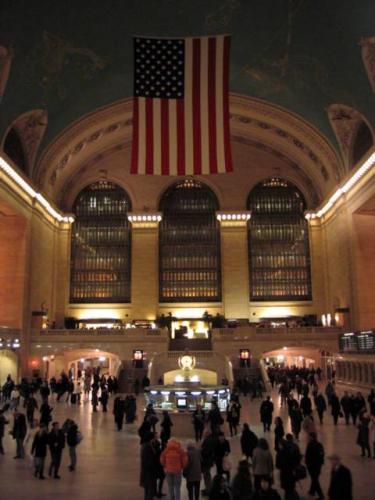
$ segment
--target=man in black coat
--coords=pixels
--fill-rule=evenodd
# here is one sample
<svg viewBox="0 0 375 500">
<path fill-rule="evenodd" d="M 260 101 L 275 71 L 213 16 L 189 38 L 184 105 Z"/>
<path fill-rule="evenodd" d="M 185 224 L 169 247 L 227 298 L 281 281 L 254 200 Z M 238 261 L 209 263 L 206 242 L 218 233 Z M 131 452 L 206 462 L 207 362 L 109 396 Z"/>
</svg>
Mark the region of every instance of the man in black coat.
<svg viewBox="0 0 375 500">
<path fill-rule="evenodd" d="M 25 454 L 24 449 L 24 440 L 26 435 L 27 429 L 26 420 L 25 415 L 15 410 L 14 417 L 14 421 L 13 428 L 11 433 L 16 442 L 17 449 L 15 458 L 24 458 Z"/>
<path fill-rule="evenodd" d="M 47 454 L 48 436 L 47 429 L 44 424 L 40 424 L 40 430 L 36 433 L 32 444 L 31 453 L 34 457 L 35 461 L 35 470 L 34 475 L 35 477 L 39 476 L 39 479 L 45 479 L 44 474 L 44 468 L 45 458 Z"/>
<path fill-rule="evenodd" d="M 349 425 L 349 420 L 351 412 L 351 405 L 352 407 L 351 399 L 348 393 L 348 392 L 345 391 L 343 396 L 340 401 L 344 416 L 346 425 Z"/>
<path fill-rule="evenodd" d="M 319 499 L 323 499 L 324 495 L 319 482 L 319 478 L 324 461 L 324 449 L 322 444 L 317 440 L 317 435 L 311 432 L 309 442 L 306 449 L 305 456 L 305 460 L 306 466 L 311 478 L 311 485 L 309 491 L 309 495 L 314 496 L 314 498 L 316 493 Z"/>
<path fill-rule="evenodd" d="M 263 424 L 264 432 L 269 431 L 271 426 L 272 421 L 272 417 L 274 409 L 274 406 L 270 398 L 270 396 L 267 396 L 266 400 L 262 402 L 260 409 L 260 413 L 261 421 Z"/>
<path fill-rule="evenodd" d="M 59 422 L 53 422 L 52 429 L 48 435 L 48 442 L 50 450 L 51 456 L 51 463 L 49 469 L 49 477 L 54 473 L 54 479 L 60 479 L 59 470 L 61 462 L 62 451 L 65 446 L 65 436 L 63 432 L 59 427 Z"/>
<path fill-rule="evenodd" d="M 320 393 L 316 395 L 315 401 L 315 405 L 319 418 L 320 424 L 323 424 L 323 415 L 327 408 L 327 405 L 324 397 L 323 394 Z"/>
<path fill-rule="evenodd" d="M 332 465 L 331 478 L 328 493 L 329 500 L 352 500 L 352 476 L 350 470 L 342 464 L 339 455 L 333 455 L 329 457 Z"/>
<path fill-rule="evenodd" d="M 335 426 L 336 426 L 338 422 L 338 418 L 341 412 L 341 408 L 339 399 L 334 391 L 331 396 L 331 413 L 333 417 L 333 421 Z"/>
<path fill-rule="evenodd" d="M 155 462 L 157 455 L 154 447 L 152 443 L 154 437 L 154 433 L 150 432 L 145 436 L 142 446 L 141 444 L 141 456 L 140 479 L 140 486 L 144 488 L 145 494 L 145 500 L 153 500 L 156 495 L 157 477 L 157 470 Z"/>
</svg>

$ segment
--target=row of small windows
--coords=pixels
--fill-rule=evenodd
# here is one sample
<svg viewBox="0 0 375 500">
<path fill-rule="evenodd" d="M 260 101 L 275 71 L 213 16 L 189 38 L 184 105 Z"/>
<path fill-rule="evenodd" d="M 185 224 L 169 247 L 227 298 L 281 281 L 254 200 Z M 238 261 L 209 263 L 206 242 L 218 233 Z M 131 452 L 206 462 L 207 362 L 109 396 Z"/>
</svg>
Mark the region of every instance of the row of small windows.
<svg viewBox="0 0 375 500">
<path fill-rule="evenodd" d="M 159 302 L 219 302 L 222 297 L 220 227 L 215 215 L 220 206 L 215 194 L 203 183 L 190 179 L 178 182 L 168 189 L 163 196 L 160 205 L 163 217 L 159 227 Z M 311 300 L 311 285 L 308 228 L 304 217 L 305 201 L 299 190 L 293 185 L 285 180 L 274 178 L 259 183 L 251 192 L 248 199 L 248 208 L 253 213 L 248 227 L 250 286 L 250 299 L 256 301 Z M 126 192 L 115 184 L 105 181 L 100 181 L 85 188 L 78 196 L 74 205 L 76 220 L 72 229 L 71 254 L 71 281 L 70 300 L 76 303 L 105 303 L 130 302 L 131 268 L 131 228 L 126 216 L 131 209 L 131 202 Z"/>
</svg>

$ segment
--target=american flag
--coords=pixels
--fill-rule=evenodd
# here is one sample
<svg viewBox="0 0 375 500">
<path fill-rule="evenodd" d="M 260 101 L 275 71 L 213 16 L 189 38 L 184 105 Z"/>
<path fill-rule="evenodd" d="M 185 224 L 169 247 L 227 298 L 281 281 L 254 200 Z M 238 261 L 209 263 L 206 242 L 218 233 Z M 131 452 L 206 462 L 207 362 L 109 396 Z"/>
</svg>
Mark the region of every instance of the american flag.
<svg viewBox="0 0 375 500">
<path fill-rule="evenodd" d="M 208 37 L 171 39 L 161 39 L 138 37 L 134 38 L 134 61 L 133 138 L 131 172 L 135 174 L 174 175 L 192 175 L 222 173 L 232 171 L 229 124 L 229 84 L 228 80 L 229 64 L 230 36 L 225 35 Z"/>
</svg>

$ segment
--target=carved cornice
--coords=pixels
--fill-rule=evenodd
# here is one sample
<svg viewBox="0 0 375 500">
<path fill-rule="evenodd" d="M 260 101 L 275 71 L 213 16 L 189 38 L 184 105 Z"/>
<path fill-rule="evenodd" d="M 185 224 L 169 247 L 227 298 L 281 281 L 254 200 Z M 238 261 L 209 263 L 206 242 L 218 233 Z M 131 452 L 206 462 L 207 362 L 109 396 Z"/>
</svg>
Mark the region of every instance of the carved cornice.
<svg viewBox="0 0 375 500">
<path fill-rule="evenodd" d="M 325 137 L 316 129 L 300 117 L 280 107 L 261 100 L 232 94 L 230 102 L 231 139 L 243 143 L 248 141 L 260 148 L 277 155 L 282 159 L 288 159 L 295 170 L 297 166 L 304 172 L 310 186 L 314 186 L 315 196 L 320 198 L 342 178 L 344 168 L 336 152 Z M 126 99 L 97 110 L 81 118 L 60 134 L 44 152 L 35 171 L 34 177 L 39 185 L 50 191 L 59 191 L 64 184 L 64 190 L 70 186 L 76 172 L 100 160 L 118 148 L 126 147 L 131 140 L 132 126 L 132 99 Z"/>
</svg>

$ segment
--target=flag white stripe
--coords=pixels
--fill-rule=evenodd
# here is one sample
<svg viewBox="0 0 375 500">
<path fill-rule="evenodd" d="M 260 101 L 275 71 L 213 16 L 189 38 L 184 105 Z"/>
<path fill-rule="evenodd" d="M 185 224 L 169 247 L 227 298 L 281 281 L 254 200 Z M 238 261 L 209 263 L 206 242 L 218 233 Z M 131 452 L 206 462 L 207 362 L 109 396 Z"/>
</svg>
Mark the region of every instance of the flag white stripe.
<svg viewBox="0 0 375 500">
<path fill-rule="evenodd" d="M 138 167 L 138 174 L 145 174 L 146 152 L 146 107 L 145 105 L 146 99 L 141 96 L 138 100 L 139 118 L 138 116 L 139 130 L 139 149 L 138 156 L 139 154 Z"/>
<path fill-rule="evenodd" d="M 170 165 L 169 172 L 170 175 L 177 175 L 177 104 L 175 99 L 170 99 L 168 103 L 169 117 L 169 167 Z"/>
<path fill-rule="evenodd" d="M 193 146 L 194 148 L 193 139 L 193 105 L 192 101 L 193 61 L 193 38 L 185 39 L 185 64 L 184 87 L 184 108 L 185 130 L 185 175 L 191 175 L 194 173 Z"/>
<path fill-rule="evenodd" d="M 224 135 L 223 112 L 223 77 L 224 37 L 221 36 L 216 38 L 216 134 L 217 156 L 218 173 L 222 173 L 226 171 L 224 147 Z"/>
<path fill-rule="evenodd" d="M 156 176 L 161 174 L 161 100 L 155 97 L 153 100 L 153 172 Z"/>
<path fill-rule="evenodd" d="M 209 147 L 209 122 L 208 124 L 209 116 L 208 91 L 208 38 L 202 38 L 201 41 L 200 80 L 200 114 L 201 136 L 201 156 L 202 174 L 209 174 L 210 170 Z"/>
</svg>

